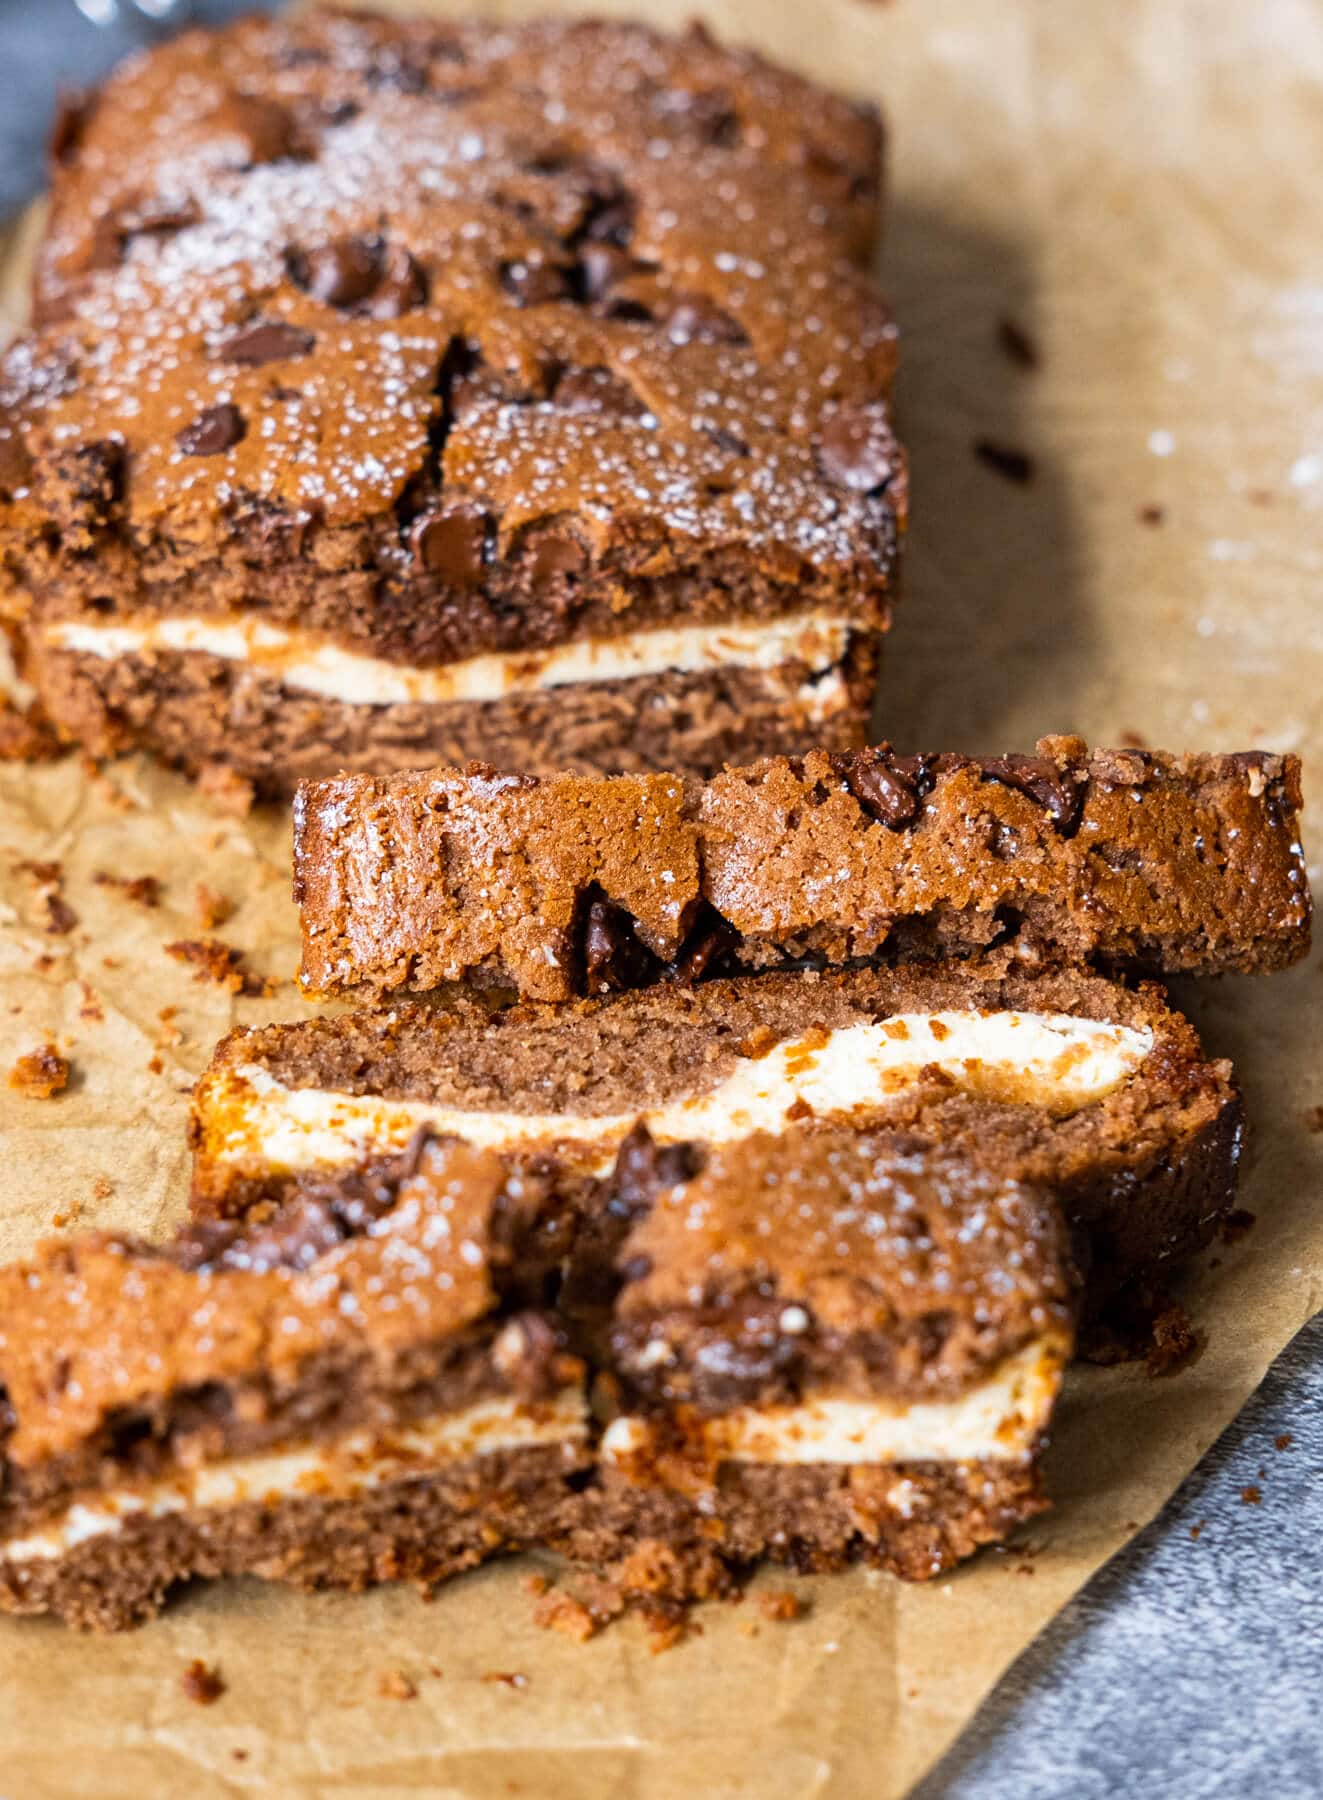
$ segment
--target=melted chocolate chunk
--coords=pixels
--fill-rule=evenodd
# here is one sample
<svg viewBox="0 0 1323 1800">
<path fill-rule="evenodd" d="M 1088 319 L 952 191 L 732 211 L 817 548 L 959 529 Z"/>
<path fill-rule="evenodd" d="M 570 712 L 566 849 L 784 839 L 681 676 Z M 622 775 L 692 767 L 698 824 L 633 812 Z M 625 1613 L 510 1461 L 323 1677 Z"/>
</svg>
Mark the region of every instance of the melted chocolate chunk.
<svg viewBox="0 0 1323 1800">
<path fill-rule="evenodd" d="M 250 167 L 265 164 L 304 154 L 296 122 L 289 110 L 276 101 L 257 95 L 234 92 L 224 97 L 209 118 L 208 125 L 215 137 L 235 139 L 241 147 L 242 167 Z"/>
<path fill-rule="evenodd" d="M 818 446 L 819 465 L 827 479 L 856 493 L 871 494 L 882 492 L 895 475 L 897 464 L 896 447 L 884 406 L 877 404 L 844 409 L 833 416 L 823 428 Z"/>
<path fill-rule="evenodd" d="M 288 253 L 287 262 L 293 280 L 314 299 L 340 309 L 352 307 L 366 299 L 375 291 L 382 273 L 381 245 L 376 241 L 360 237 L 346 237 L 310 250 L 297 249 Z"/>
<path fill-rule="evenodd" d="M 656 960 L 635 935 L 633 921 L 628 913 L 599 894 L 589 899 L 584 917 L 582 948 L 585 994 L 597 995 L 643 985 L 651 979 L 656 969 Z"/>
<path fill-rule="evenodd" d="M 612 1174 L 609 1178 L 608 1210 L 617 1218 L 632 1221 L 648 1209 L 659 1191 L 692 1179 L 701 1165 L 701 1153 L 698 1146 L 687 1141 L 659 1147 L 643 1122 L 639 1121 L 621 1142 Z M 625 1279 L 640 1278 L 626 1274 Z"/>
<path fill-rule="evenodd" d="M 666 972 L 670 978 L 683 985 L 692 985 L 714 969 L 740 942 L 740 932 L 708 902 L 703 901 L 698 919 L 691 929 L 679 956 Z"/>
<path fill-rule="evenodd" d="M 985 778 L 1009 786 L 1026 795 L 1043 808 L 1064 836 L 1071 836 L 1078 825 L 1084 797 L 1084 784 L 1072 774 L 1047 758 L 1015 753 L 994 759 L 986 759 L 980 765 Z"/>
<path fill-rule="evenodd" d="M 370 295 L 360 309 L 365 315 L 378 319 L 394 319 L 417 309 L 426 303 L 428 290 L 425 274 L 410 252 L 401 245 L 389 246 L 381 261 L 378 279 Z"/>
<path fill-rule="evenodd" d="M 737 320 L 706 296 L 690 294 L 678 297 L 664 321 L 670 342 L 681 345 L 693 342 L 722 342 L 736 344 L 748 343 L 747 334 Z"/>
<path fill-rule="evenodd" d="M 539 538 L 531 558 L 530 572 L 534 585 L 540 588 L 551 587 L 558 579 L 579 576 L 588 563 L 588 553 L 577 540 L 567 533 L 545 533 Z"/>
<path fill-rule="evenodd" d="M 190 424 L 177 433 L 175 441 L 183 455 L 204 457 L 225 453 L 237 445 L 246 435 L 246 423 L 238 408 L 230 403 L 223 403 L 206 409 Z"/>
<path fill-rule="evenodd" d="M 870 818 L 893 830 L 909 824 L 916 818 L 921 804 L 917 784 L 893 765 L 889 752 L 880 749 L 842 758 L 841 774 L 847 788 Z"/>
<path fill-rule="evenodd" d="M 520 307 L 540 305 L 572 297 L 572 284 L 569 271 L 555 263 L 518 260 L 501 264 L 499 273 L 500 283 L 506 294 Z"/>
<path fill-rule="evenodd" d="M 423 512 L 413 523 L 409 537 L 415 567 L 438 576 L 449 586 L 467 589 L 478 585 L 482 579 L 488 518 L 480 507 L 464 505 L 448 509 Z"/>
<path fill-rule="evenodd" d="M 313 334 L 284 321 L 258 319 L 219 346 L 217 354 L 223 360 L 249 366 L 260 366 L 275 361 L 290 360 L 304 356 L 312 350 L 316 341 Z"/>
</svg>

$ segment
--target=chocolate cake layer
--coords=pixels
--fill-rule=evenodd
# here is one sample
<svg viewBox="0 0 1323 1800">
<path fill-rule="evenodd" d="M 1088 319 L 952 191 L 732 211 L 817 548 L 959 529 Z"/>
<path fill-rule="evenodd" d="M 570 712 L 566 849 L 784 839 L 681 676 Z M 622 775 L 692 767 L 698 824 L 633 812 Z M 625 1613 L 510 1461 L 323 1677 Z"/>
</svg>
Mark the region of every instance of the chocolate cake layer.
<svg viewBox="0 0 1323 1800">
<path fill-rule="evenodd" d="M 887 748 L 770 759 L 699 782 L 665 774 L 605 778 L 505 776 L 485 767 L 306 782 L 295 800 L 295 896 L 302 906 L 304 986 L 311 991 L 428 989 L 449 981 L 489 984 L 548 1001 L 736 968 L 977 953 L 999 945 L 1029 964 L 1090 962 L 1127 969 L 1206 972 L 1279 968 L 1306 953 L 1311 904 L 1298 831 L 1299 761 L 1264 753 L 1172 756 L 1152 752 L 1090 750 L 1077 738 L 1045 738 L 1031 757 L 900 756 Z"/>
<path fill-rule="evenodd" d="M 657 1143 L 726 1143 L 816 1117 L 884 1131 L 896 1146 L 955 1149 L 975 1166 L 1053 1189 L 1088 1249 L 1090 1306 L 1096 1310 L 1120 1287 L 1154 1278 L 1208 1239 L 1232 1203 L 1242 1125 L 1241 1101 L 1228 1064 L 1207 1060 L 1192 1029 L 1153 986 L 1133 990 L 1083 972 L 1006 973 L 988 965 L 914 966 L 717 979 L 686 988 L 673 983 L 566 1006 L 409 1005 L 240 1031 L 225 1039 L 194 1094 L 194 1208 L 200 1215 L 234 1215 L 280 1200 L 311 1173 L 330 1181 L 400 1153 L 422 1126 L 456 1135 L 534 1168 L 553 1161 L 567 1204 L 583 1207 L 640 1118 Z"/>
<path fill-rule="evenodd" d="M 29 1263 L 0 1269 L 0 1609 L 58 1611 L 75 1623 L 111 1628 L 146 1615 L 176 1583 L 200 1575 L 245 1572 L 309 1582 L 438 1577 L 495 1553 L 541 1539 L 572 1502 L 573 1478 L 590 1465 L 584 1371 L 540 1293 L 546 1242 L 556 1239 L 556 1207 L 531 1178 L 516 1179 L 491 1155 L 420 1139 L 386 1176 L 324 1190 L 311 1181 L 261 1228 L 196 1227 L 162 1250 L 106 1237 L 47 1243 Z"/>
<path fill-rule="evenodd" d="M 189 739 L 149 729 L 158 689 L 273 682 L 301 707 L 315 694 L 351 713 L 446 703 L 478 709 L 513 694 L 545 699 L 548 656 L 569 686 L 780 667 L 805 659 L 785 635 L 802 626 L 837 643 L 818 673 L 886 627 L 905 504 L 905 462 L 889 424 L 896 331 L 865 270 L 876 238 L 882 133 L 874 113 L 694 30 L 679 38 L 620 23 L 543 21 L 514 26 L 314 13 L 183 34 L 131 62 L 61 118 L 30 331 L 0 359 L 0 550 L 5 612 L 25 629 L 31 673 L 58 728 L 94 742 L 110 713 L 119 735 L 196 765 Z M 262 737 L 259 706 L 249 705 L 247 729 L 218 742 L 213 760 L 280 787 L 306 771 L 292 728 Z M 584 750 L 610 769 L 628 765 L 632 732 L 608 696 Z M 334 741 L 419 730 L 407 715 L 327 726 Z M 182 646 L 222 666 L 183 674 L 172 666 Z M 212 736 L 215 704 L 195 693 L 199 742 Z M 784 701 L 786 739 L 805 741 L 793 693 Z M 439 719 L 431 746 L 477 734 Z M 511 732 L 511 753 L 535 761 L 536 741 Z M 683 646 L 643 640 L 683 630 Z"/>
<path fill-rule="evenodd" d="M 31 651 L 38 684 L 53 712 L 93 755 L 110 755 L 140 745 L 189 770 L 220 765 L 234 769 L 265 795 L 289 795 L 299 777 L 412 768 L 440 761 L 462 764 L 480 756 L 536 773 L 644 770 L 666 764 L 700 775 L 736 758 L 818 743 L 845 750 L 862 744 L 878 665 L 876 635 L 853 634 L 839 662 L 786 662 L 770 668 L 732 668 L 579 682 L 487 701 L 399 699 L 380 704 L 349 702 L 289 687 L 275 673 L 196 652 L 102 655 L 44 647 Z"/>
</svg>

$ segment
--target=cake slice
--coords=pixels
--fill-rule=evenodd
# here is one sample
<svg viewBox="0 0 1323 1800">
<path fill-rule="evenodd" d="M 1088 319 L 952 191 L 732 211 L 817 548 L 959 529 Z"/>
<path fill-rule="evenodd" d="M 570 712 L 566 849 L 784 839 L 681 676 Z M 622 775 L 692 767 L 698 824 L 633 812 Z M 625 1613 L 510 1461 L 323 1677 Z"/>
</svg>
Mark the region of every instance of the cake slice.
<svg viewBox="0 0 1323 1800">
<path fill-rule="evenodd" d="M 191 770 L 219 766 L 279 795 L 301 775 L 486 758 L 529 769 L 711 768 L 778 748 L 863 741 L 906 511 L 905 461 L 890 424 L 897 332 L 867 270 L 878 227 L 882 132 L 874 111 L 695 30 L 677 36 L 610 21 L 449 21 L 310 11 L 181 34 L 126 64 L 84 105 L 64 109 L 55 147 L 49 232 L 38 253 L 33 327 L 0 358 L 0 611 L 21 626 L 24 670 L 61 735 L 100 755 L 143 746 Z"/>
<path fill-rule="evenodd" d="M 723 1592 L 749 1564 L 765 1557 L 815 1571 L 862 1559 L 911 1579 L 930 1578 L 1043 1508 L 1038 1456 L 1071 1345 L 1074 1290 L 1065 1229 L 1050 1195 L 1011 1179 L 973 1152 L 922 1156 L 872 1132 L 812 1124 L 702 1151 L 692 1174 L 640 1132 L 622 1150 L 612 1202 L 626 1224 L 615 1258 L 620 1287 L 600 1338 L 612 1416 L 602 1436 L 600 1473 L 568 1547 L 630 1592 L 677 1600 Z"/>
<path fill-rule="evenodd" d="M 1241 1132 L 1241 1103 L 1228 1063 L 1207 1060 L 1191 1027 L 1152 986 L 1133 990 L 1079 971 L 1010 975 L 976 963 L 791 973 L 656 986 L 565 1006 L 521 1006 L 493 1012 L 465 1001 L 445 1009 L 420 1003 L 237 1031 L 224 1040 L 195 1091 L 193 1207 L 200 1216 L 237 1215 L 284 1201 L 303 1180 L 354 1181 L 401 1153 L 421 1128 L 455 1136 L 557 1184 L 568 1210 L 593 1213 L 619 1147 L 641 1119 L 655 1143 L 726 1147 L 812 1119 L 871 1131 L 898 1150 L 947 1151 L 1057 1194 L 1088 1253 L 1090 1305 L 1095 1311 L 1120 1288 L 1149 1284 L 1210 1236 L 1232 1202 Z"/>
<path fill-rule="evenodd" d="M 28 1263 L 0 1269 L 0 1610 L 55 1613 L 79 1626 L 113 1630 L 151 1614 L 175 1585 L 192 1577 L 247 1573 L 309 1586 L 408 1579 L 429 1583 L 499 1552 L 541 1540 L 565 1525 L 576 1475 L 590 1464 L 583 1369 L 544 1302 L 545 1273 L 561 1247 L 545 1191 L 479 1150 L 421 1139 L 376 1181 L 304 1182 L 263 1226 L 200 1225 L 161 1251 L 107 1237 L 47 1243 Z"/>
<path fill-rule="evenodd" d="M 1309 947 L 1310 901 L 1298 828 L 1299 760 L 1260 752 L 1175 756 L 1132 750 L 1090 752 L 1079 738 L 1043 738 L 1032 756 L 899 755 L 887 748 L 771 759 L 699 782 L 665 774 L 609 778 L 504 776 L 484 767 L 306 782 L 295 806 L 295 895 L 302 908 L 302 981 L 309 991 L 428 989 L 450 982 L 485 983 L 547 1001 L 725 970 L 981 952 L 1004 945 L 1012 959 L 1170 972 L 1271 970 L 1297 960 Z"/>
</svg>

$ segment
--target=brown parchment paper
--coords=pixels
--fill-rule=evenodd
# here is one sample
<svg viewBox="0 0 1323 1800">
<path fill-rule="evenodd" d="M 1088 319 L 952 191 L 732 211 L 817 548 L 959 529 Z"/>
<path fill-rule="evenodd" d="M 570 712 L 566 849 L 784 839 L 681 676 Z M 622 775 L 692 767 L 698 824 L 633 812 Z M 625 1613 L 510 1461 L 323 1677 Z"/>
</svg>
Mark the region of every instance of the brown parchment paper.
<svg viewBox="0 0 1323 1800">
<path fill-rule="evenodd" d="M 715 28 L 883 102 L 895 134 L 885 278 L 906 331 L 901 423 L 914 452 L 915 517 L 906 592 L 883 683 L 882 726 L 902 747 L 1019 748 L 1049 728 L 1173 747 L 1292 747 L 1322 763 L 1323 261 L 1318 232 L 1318 171 L 1323 165 L 1323 14 L 1304 0 L 1260 0 L 1259 6 L 1114 0 L 1106 7 L 978 0 L 702 0 Z M 1274 1354 L 1323 1301 L 1323 1141 L 1305 1122 L 1323 1097 L 1319 956 L 1287 976 L 1182 990 L 1213 1050 L 1238 1058 L 1255 1122 L 1243 1201 L 1259 1219 L 1246 1241 L 1204 1258 L 1187 1298 L 1209 1347 L 1185 1374 L 1155 1382 L 1130 1369 L 1073 1374 L 1051 1459 L 1057 1511 L 1030 1532 L 1035 1554 L 988 1555 L 950 1581 L 919 1588 L 868 1575 L 790 1583 L 811 1608 L 796 1624 L 768 1624 L 753 1603 L 703 1612 L 701 1633 L 657 1658 L 630 1624 L 581 1647 L 533 1628 L 517 1565 L 478 1572 L 423 1606 L 410 1591 L 311 1598 L 241 1583 L 188 1595 L 153 1626 L 113 1640 L 82 1639 L 43 1621 L 0 1621 L 0 1792 L 14 1800 L 72 1795 L 495 1796 L 869 1796 L 899 1795 L 936 1759 L 1010 1661 L 1089 1574 L 1154 1513 L 1251 1392 Z M 268 811 L 240 823 L 212 812 L 180 781 L 132 760 L 90 779 L 72 759 L 47 769 L 0 769 L 0 1067 L 49 1035 L 67 1044 L 76 1074 L 67 1094 L 39 1103 L 0 1089 L 0 1255 L 17 1255 L 45 1231 L 111 1224 L 161 1232 L 183 1206 L 185 1091 L 230 1023 L 297 1013 L 286 816 Z M 164 955 L 164 942 L 198 935 L 193 894 L 199 881 L 237 903 L 220 934 L 281 985 L 273 999 L 235 999 Z M 50 936 L 25 858 L 61 860 L 78 928 Z M 1031 452 L 1035 479 L 1018 487 L 974 459 L 980 436 Z M 178 1675 L 193 1656 L 220 1664 L 228 1691 L 207 1709 L 183 1699 Z M 595 0 L 594 10 L 683 22 L 696 0 Z M 158 910 L 94 883 L 97 870 L 164 878 Z M 1042 366 L 1022 370 L 997 347 L 1003 316 L 1033 335 Z M 413 1701 L 379 1697 L 377 1676 L 397 1668 L 418 1684 Z M 8 256 L 10 318 L 24 246 Z"/>
</svg>

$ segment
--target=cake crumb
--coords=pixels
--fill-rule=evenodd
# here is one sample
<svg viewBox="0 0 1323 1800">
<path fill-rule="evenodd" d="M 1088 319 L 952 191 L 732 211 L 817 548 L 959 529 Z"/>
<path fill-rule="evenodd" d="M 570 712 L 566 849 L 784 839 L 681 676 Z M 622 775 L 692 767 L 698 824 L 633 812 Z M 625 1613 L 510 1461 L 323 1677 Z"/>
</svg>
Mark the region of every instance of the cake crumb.
<svg viewBox="0 0 1323 1800">
<path fill-rule="evenodd" d="M 520 1577 L 520 1582 L 525 1591 L 535 1597 L 540 1597 L 546 1594 L 551 1586 L 550 1580 L 544 1575 L 536 1573 L 529 1573 Z"/>
<path fill-rule="evenodd" d="M 36 704 L 26 707 L 21 706 L 9 695 L 0 695 L 0 761 L 30 763 L 53 761 L 64 752 L 54 730 Z"/>
<path fill-rule="evenodd" d="M 1188 1313 L 1182 1305 L 1172 1303 L 1153 1319 L 1150 1344 L 1145 1354 L 1145 1371 L 1150 1378 L 1162 1378 L 1179 1372 L 1190 1365 L 1202 1348 L 1200 1336 L 1194 1329 Z"/>
<path fill-rule="evenodd" d="M 38 889 L 38 898 L 46 914 L 45 930 L 48 934 L 61 936 L 68 935 L 78 923 L 78 916 L 65 900 L 62 891 L 64 876 L 62 865 L 58 861 L 25 859 L 17 864 L 18 871 L 30 875 Z"/>
<path fill-rule="evenodd" d="M 761 1593 L 759 1597 L 759 1610 L 763 1618 L 771 1622 L 787 1622 L 799 1619 L 808 1611 L 803 1601 L 790 1590 L 774 1590 Z"/>
<path fill-rule="evenodd" d="M 205 764 L 200 771 L 196 783 L 197 791 L 219 811 L 239 818 L 246 817 L 252 810 L 256 796 L 253 784 L 225 765 Z"/>
<path fill-rule="evenodd" d="M 1256 1215 L 1247 1209 L 1239 1208 L 1229 1213 L 1221 1224 L 1220 1239 L 1223 1244 L 1229 1245 L 1240 1241 L 1252 1228 L 1256 1222 Z"/>
<path fill-rule="evenodd" d="M 1312 1133 L 1323 1133 L 1323 1105 L 1316 1105 L 1307 1109 L 1304 1116 L 1305 1128 Z"/>
<path fill-rule="evenodd" d="M 69 1081 L 71 1066 L 68 1060 L 59 1054 L 53 1045 L 47 1043 L 34 1051 L 19 1057 L 9 1070 L 8 1083 L 10 1088 L 31 1099 L 46 1099 L 65 1089 Z"/>
<path fill-rule="evenodd" d="M 243 952 L 212 937 L 194 940 L 178 940 L 164 945 L 165 953 L 177 961 L 192 964 L 195 968 L 195 981 L 213 983 L 227 988 L 233 993 L 251 996 L 269 996 L 273 989 L 272 984 L 243 967 Z"/>
<path fill-rule="evenodd" d="M 94 885 L 118 889 L 126 899 L 148 908 L 158 908 L 162 899 L 163 885 L 159 878 L 149 874 L 133 877 L 118 876 L 102 869 L 93 873 Z"/>
<path fill-rule="evenodd" d="M 94 1177 L 92 1182 L 91 1191 L 94 1199 L 102 1201 L 112 1196 L 114 1192 L 114 1183 L 106 1176 L 102 1174 Z"/>
<path fill-rule="evenodd" d="M 601 1627 L 587 1606 L 570 1594 L 553 1589 L 540 1598 L 533 1612 L 533 1623 L 540 1628 L 554 1630 L 577 1642 L 585 1642 L 596 1634 Z"/>
<path fill-rule="evenodd" d="M 1248 1484 L 1242 1488 L 1240 1497 L 1243 1504 L 1250 1505 L 1260 1505 L 1262 1501 L 1262 1491 L 1256 1484 Z"/>
<path fill-rule="evenodd" d="M 1206 1520 L 1201 1519 L 1190 1527 L 1190 1536 L 1192 1541 L 1198 1541 L 1206 1524 Z"/>
<path fill-rule="evenodd" d="M 1280 1452 L 1290 1448 L 1294 1441 L 1293 1433 L 1285 1432 L 1275 1436 L 1274 1442 L 1275 1448 Z"/>
<path fill-rule="evenodd" d="M 226 1686 L 218 1667 L 208 1665 L 200 1659 L 194 1659 L 185 1669 L 180 1679 L 180 1684 L 186 1698 L 200 1705 L 213 1705 L 226 1692 Z"/>
<path fill-rule="evenodd" d="M 516 1689 L 523 1689 L 529 1685 L 529 1676 L 522 1672 L 487 1671 L 482 1674 L 481 1679 L 484 1683 L 504 1685 Z"/>
<path fill-rule="evenodd" d="M 231 917 L 235 910 L 235 904 L 229 898 L 200 883 L 195 887 L 194 900 L 194 913 L 199 927 L 204 933 L 212 931 Z"/>
<path fill-rule="evenodd" d="M 975 457 L 987 467 L 1004 478 L 1018 485 L 1028 485 L 1035 475 L 1035 460 L 1026 452 L 1016 447 L 986 438 L 976 439 L 972 447 Z"/>
<path fill-rule="evenodd" d="M 1151 527 L 1157 527 L 1164 524 L 1166 515 L 1163 506 L 1153 503 L 1146 503 L 1139 508 L 1138 517 L 1141 523 Z"/>
<path fill-rule="evenodd" d="M 79 1018 L 89 1023 L 103 1023 L 105 1018 L 104 1010 L 96 990 L 86 981 L 79 981 L 82 997 L 79 1011 Z"/>
<path fill-rule="evenodd" d="M 1000 347 L 1009 360 L 1024 370 L 1035 370 L 1040 366 L 1041 357 L 1038 345 L 1028 332 L 1008 315 L 999 319 L 997 327 L 997 340 Z"/>
<path fill-rule="evenodd" d="M 401 1700 L 410 1700 L 416 1698 L 418 1691 L 416 1683 L 400 1667 L 380 1671 L 377 1678 L 377 1691 L 380 1697 Z"/>
</svg>

